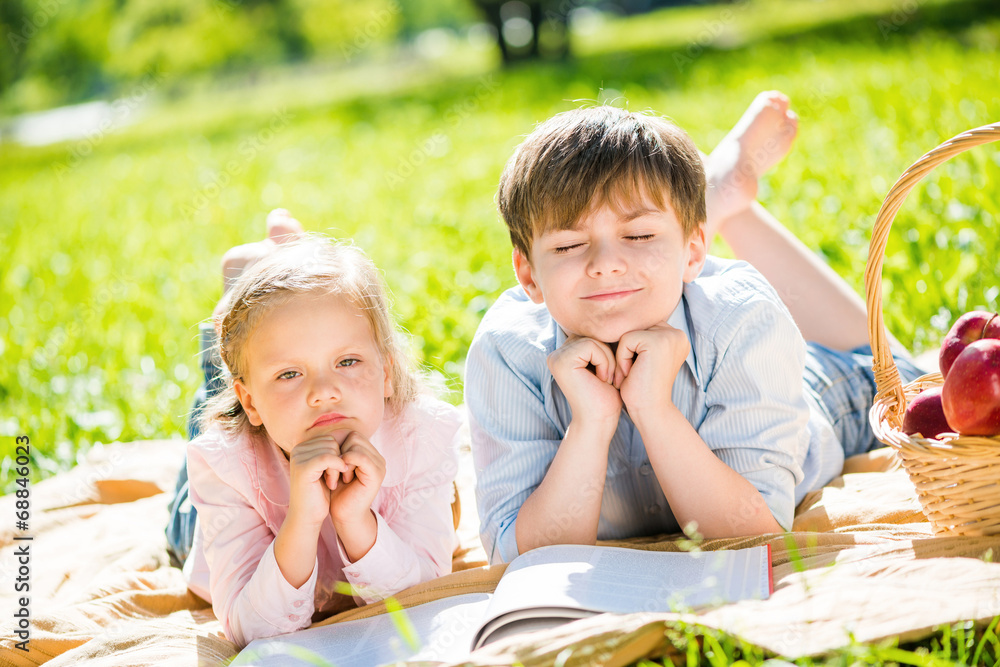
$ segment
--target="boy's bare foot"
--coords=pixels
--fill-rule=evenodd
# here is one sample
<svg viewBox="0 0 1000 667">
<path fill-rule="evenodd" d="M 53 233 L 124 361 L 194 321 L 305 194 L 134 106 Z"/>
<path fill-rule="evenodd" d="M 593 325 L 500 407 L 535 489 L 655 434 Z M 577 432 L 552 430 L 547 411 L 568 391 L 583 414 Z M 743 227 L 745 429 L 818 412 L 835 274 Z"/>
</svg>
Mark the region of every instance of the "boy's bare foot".
<svg viewBox="0 0 1000 667">
<path fill-rule="evenodd" d="M 798 117 L 789 109 L 790 99 L 779 91 L 768 91 L 758 94 L 741 118 L 705 161 L 707 185 L 706 198 L 707 210 L 706 241 L 710 243 L 724 220 L 748 207 L 756 198 L 759 178 L 787 154 L 797 133 Z"/>
<path fill-rule="evenodd" d="M 266 238 L 261 241 L 240 245 L 232 248 L 223 255 L 221 265 L 224 281 L 224 292 L 228 291 L 245 270 L 270 253 L 279 244 L 296 238 L 304 232 L 301 225 L 286 209 L 275 209 L 268 214 L 266 222 Z"/>
</svg>

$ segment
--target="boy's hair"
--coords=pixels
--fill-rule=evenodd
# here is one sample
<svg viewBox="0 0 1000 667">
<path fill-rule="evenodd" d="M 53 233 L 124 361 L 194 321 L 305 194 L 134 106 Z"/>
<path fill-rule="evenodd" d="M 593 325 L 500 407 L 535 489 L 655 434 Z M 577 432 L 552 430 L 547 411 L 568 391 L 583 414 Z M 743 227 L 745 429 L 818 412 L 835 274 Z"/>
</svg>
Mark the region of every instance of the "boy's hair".
<svg viewBox="0 0 1000 667">
<path fill-rule="evenodd" d="M 700 154 L 690 137 L 675 124 L 663 118 L 606 106 L 565 111 L 542 123 L 518 146 L 503 171 L 497 196 L 498 208 L 508 227 L 513 246 L 529 258 L 533 236 L 555 230 L 572 229 L 591 207 L 606 204 L 620 210 L 642 195 L 662 210 L 671 204 L 687 239 L 705 219 L 705 174 Z"/>
<path fill-rule="evenodd" d="M 245 379 L 248 369 L 247 343 L 258 326 L 268 313 L 294 296 L 306 294 L 325 294 L 345 297 L 364 312 L 370 326 L 373 338 L 384 363 L 391 363 L 390 374 L 393 392 L 386 402 L 388 408 L 395 413 L 418 394 L 418 381 L 398 330 L 392 319 L 388 295 L 375 264 L 357 247 L 335 242 L 318 235 L 307 235 L 300 240 L 284 244 L 244 273 L 225 297 L 223 316 L 215 323 L 218 336 L 218 351 L 228 376 L 225 389 L 210 400 L 200 418 L 205 429 L 213 422 L 219 423 L 228 431 L 235 434 L 250 433 L 263 434 L 263 426 L 253 426 L 239 401 L 233 385 L 233 379 Z"/>
</svg>

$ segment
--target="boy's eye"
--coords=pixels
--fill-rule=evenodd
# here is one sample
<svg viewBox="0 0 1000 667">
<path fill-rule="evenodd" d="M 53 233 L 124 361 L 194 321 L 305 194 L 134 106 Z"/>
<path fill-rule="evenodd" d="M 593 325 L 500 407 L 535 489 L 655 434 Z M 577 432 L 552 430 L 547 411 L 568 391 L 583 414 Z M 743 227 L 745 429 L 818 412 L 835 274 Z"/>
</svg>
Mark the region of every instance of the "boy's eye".
<svg viewBox="0 0 1000 667">
<path fill-rule="evenodd" d="M 276 377 L 280 380 L 291 379 L 299 375 L 298 371 L 290 371 L 292 370 L 283 372 Z"/>
<path fill-rule="evenodd" d="M 629 240 L 640 241 L 650 240 L 655 236 L 652 234 L 644 234 L 642 235 L 632 235 L 625 237 Z"/>
<path fill-rule="evenodd" d="M 350 367 L 355 365 L 361 361 L 355 358 L 347 358 L 349 359 L 344 359 L 338 362 L 338 367 Z"/>
<path fill-rule="evenodd" d="M 569 251 L 582 246 L 582 243 L 572 243 L 574 244 L 569 244 L 558 246 L 554 248 L 554 252 L 557 254 L 569 252 Z"/>
</svg>

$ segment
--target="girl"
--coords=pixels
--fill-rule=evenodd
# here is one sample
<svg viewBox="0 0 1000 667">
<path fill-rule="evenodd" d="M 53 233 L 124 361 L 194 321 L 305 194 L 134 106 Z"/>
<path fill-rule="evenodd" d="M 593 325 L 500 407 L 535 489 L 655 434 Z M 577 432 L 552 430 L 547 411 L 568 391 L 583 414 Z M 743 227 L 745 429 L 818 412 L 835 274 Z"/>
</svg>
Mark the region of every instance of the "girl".
<svg viewBox="0 0 1000 667">
<path fill-rule="evenodd" d="M 230 375 L 226 388 L 205 409 L 206 432 L 188 444 L 189 493 L 199 525 L 184 570 L 190 589 L 210 602 L 229 639 L 242 646 L 256 638 L 295 631 L 311 624 L 314 612 L 333 612 L 351 601 L 334 590 L 340 580 L 351 584 L 356 602 L 368 603 L 450 571 L 452 553 L 457 543 L 451 507 L 453 482 L 457 468 L 456 439 L 461 419 L 456 408 L 418 393 L 417 384 L 390 317 L 386 295 L 374 264 L 355 248 L 312 237 L 282 245 L 242 275 L 225 297 L 218 322 L 220 355 Z"/>
</svg>

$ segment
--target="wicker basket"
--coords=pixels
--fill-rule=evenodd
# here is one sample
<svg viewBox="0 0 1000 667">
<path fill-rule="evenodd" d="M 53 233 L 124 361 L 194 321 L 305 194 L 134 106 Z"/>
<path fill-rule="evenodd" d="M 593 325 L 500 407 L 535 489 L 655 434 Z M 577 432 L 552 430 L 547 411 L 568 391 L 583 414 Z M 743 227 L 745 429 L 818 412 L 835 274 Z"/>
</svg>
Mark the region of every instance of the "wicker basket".
<svg viewBox="0 0 1000 667">
<path fill-rule="evenodd" d="M 947 435 L 937 439 L 909 436 L 900 430 L 907 401 L 924 389 L 943 384 L 941 373 L 929 374 L 903 386 L 891 353 L 882 313 L 881 279 L 885 248 L 893 219 L 907 196 L 920 180 L 938 165 L 974 146 L 1000 140 L 1000 123 L 993 123 L 960 134 L 925 154 L 904 173 L 889 191 L 878 214 L 873 230 L 865 276 L 869 333 L 874 359 L 873 367 L 878 390 L 868 418 L 877 439 L 894 449 L 915 485 L 922 508 L 937 534 L 954 535 L 985 535 L 1000 534 L 1000 437 L 982 437 Z"/>
</svg>

